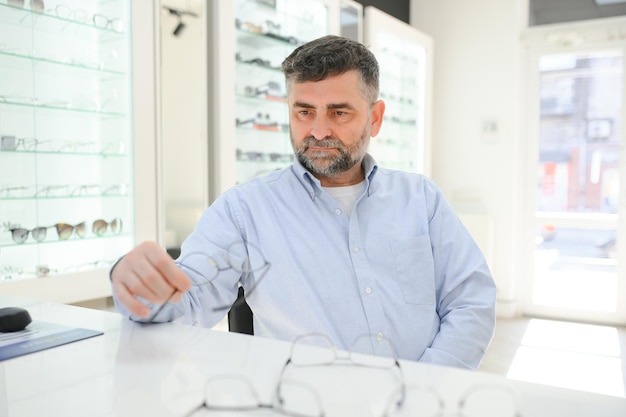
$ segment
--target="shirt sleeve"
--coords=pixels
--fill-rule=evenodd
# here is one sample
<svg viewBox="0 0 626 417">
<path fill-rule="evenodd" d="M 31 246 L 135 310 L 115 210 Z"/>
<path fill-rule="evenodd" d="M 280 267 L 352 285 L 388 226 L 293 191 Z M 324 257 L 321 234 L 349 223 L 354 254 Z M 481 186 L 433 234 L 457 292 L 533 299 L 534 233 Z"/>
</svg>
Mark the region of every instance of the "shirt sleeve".
<svg viewBox="0 0 626 417">
<path fill-rule="evenodd" d="M 495 313 L 496 293 L 495 284 L 483 254 L 467 230 L 437 188 L 431 184 L 434 190 L 432 201 L 428 202 L 430 216 L 429 229 L 435 267 L 435 276 L 437 296 L 437 311 L 440 321 L 439 331 L 420 359 L 420 361 L 441 365 L 473 369 L 477 368 L 492 338 L 495 326 Z"/>
<path fill-rule="evenodd" d="M 231 244 L 224 246 L 221 242 L 236 242 L 244 240 L 228 201 L 224 196 L 216 200 L 211 207 L 207 208 L 191 233 L 182 244 L 181 255 L 176 261 L 177 265 L 191 280 L 193 284 L 192 288 L 181 296 L 181 300 L 177 303 L 169 302 L 165 305 L 149 303 L 146 299 L 139 299 L 151 309 L 148 317 L 143 318 L 132 315 L 118 300 L 113 291 L 113 299 L 117 309 L 124 317 L 137 322 L 180 322 L 185 324 L 198 325 L 211 328 L 219 322 L 228 313 L 228 309 L 216 309 L 216 306 L 231 306 L 237 297 L 237 289 L 241 274 L 228 267 L 227 254 Z M 207 280 L 207 276 L 213 274 L 207 270 L 213 271 L 215 267 L 220 268 L 219 279 Z M 109 278 L 119 260 L 109 270 Z M 210 252 L 216 259 L 209 257 Z"/>
</svg>

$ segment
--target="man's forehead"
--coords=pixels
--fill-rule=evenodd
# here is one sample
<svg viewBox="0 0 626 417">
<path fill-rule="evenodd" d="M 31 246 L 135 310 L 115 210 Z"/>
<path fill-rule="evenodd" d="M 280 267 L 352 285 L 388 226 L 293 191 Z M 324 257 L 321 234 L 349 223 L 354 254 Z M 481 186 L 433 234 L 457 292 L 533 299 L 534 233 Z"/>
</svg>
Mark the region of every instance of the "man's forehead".
<svg viewBox="0 0 626 417">
<path fill-rule="evenodd" d="M 354 109 L 355 105 L 345 100 L 334 102 L 311 102 L 304 100 L 294 100 L 292 106 L 295 107 L 318 109 Z"/>
<path fill-rule="evenodd" d="M 331 77 L 323 80 L 315 81 L 293 83 L 288 94 L 288 100 L 291 106 L 295 106 L 313 108 L 345 108 L 347 107 L 356 108 L 363 99 L 358 83 L 353 83 L 346 77 Z"/>
</svg>

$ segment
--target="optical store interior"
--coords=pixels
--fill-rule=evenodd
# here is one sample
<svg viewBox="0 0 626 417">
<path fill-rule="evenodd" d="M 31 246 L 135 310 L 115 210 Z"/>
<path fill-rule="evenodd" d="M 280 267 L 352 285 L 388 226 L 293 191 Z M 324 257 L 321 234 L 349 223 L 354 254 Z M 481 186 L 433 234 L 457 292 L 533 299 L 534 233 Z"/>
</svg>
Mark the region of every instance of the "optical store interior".
<svg viewBox="0 0 626 417">
<path fill-rule="evenodd" d="M 112 300 L 109 270 L 120 257 L 143 241 L 156 241 L 175 258 L 206 207 L 229 188 L 293 163 L 282 61 L 297 45 L 330 33 L 360 41 L 373 51 L 380 64 L 380 97 L 387 104 L 381 133 L 371 139 L 369 150 L 381 166 L 423 174 L 433 179 L 483 252 L 497 285 L 497 321 L 494 337 L 477 371 L 519 382 L 626 400 L 626 244 L 626 157 L 621 152 L 626 141 L 622 120 L 626 115 L 626 0 L 153 0 L 0 0 L 0 308 L 22 303 L 47 303 L 109 314 L 107 320 L 119 318 Z M 23 407 L 27 397 L 12 400 L 9 376 L 0 379 L 0 400 Z M 230 334 L 227 317 L 212 330 Z"/>
</svg>

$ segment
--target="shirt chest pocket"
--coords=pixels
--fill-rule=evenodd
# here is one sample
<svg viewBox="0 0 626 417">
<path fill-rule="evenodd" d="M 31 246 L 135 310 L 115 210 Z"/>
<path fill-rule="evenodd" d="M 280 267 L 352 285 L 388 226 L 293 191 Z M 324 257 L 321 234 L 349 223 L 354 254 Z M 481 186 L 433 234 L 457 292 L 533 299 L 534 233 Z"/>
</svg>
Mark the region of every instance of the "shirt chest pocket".
<svg viewBox="0 0 626 417">
<path fill-rule="evenodd" d="M 427 235 L 407 240 L 392 242 L 390 245 L 394 264 L 396 277 L 406 303 L 422 305 L 434 305 L 436 301 L 434 269 L 434 265 L 429 237 Z"/>
</svg>

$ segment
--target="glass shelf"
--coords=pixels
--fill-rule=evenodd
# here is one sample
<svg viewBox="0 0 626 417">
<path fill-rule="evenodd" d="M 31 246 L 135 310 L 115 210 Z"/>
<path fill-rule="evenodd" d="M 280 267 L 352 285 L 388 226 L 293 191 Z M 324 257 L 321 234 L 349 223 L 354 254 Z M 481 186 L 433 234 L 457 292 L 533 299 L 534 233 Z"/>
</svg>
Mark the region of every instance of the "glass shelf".
<svg viewBox="0 0 626 417">
<path fill-rule="evenodd" d="M 275 37 L 267 34 L 254 32 L 239 28 L 237 28 L 237 44 L 257 49 L 270 48 L 278 46 L 287 46 L 296 47 L 302 43 L 294 39 L 293 43 L 287 39 Z"/>
<path fill-rule="evenodd" d="M 128 75 L 124 72 L 105 68 L 99 64 L 98 65 L 80 62 L 75 60 L 69 60 L 65 61 L 60 59 L 43 57 L 33 55 L 29 55 L 17 52 L 12 52 L 3 50 L 0 43 L 0 58 L 11 59 L 17 62 L 13 64 L 5 64 L 2 59 L 0 62 L 0 66 L 6 66 L 11 65 L 16 69 L 20 70 L 31 69 L 33 63 L 38 64 L 48 64 L 52 66 L 60 66 L 79 71 L 88 71 L 97 73 L 104 77 L 116 76 L 125 77 Z"/>
<path fill-rule="evenodd" d="M 73 243 L 94 241 L 97 240 L 107 240 L 124 238 L 128 238 L 132 236 L 130 233 L 119 233 L 121 234 L 97 236 L 87 236 L 80 238 L 72 236 L 71 238 L 63 240 L 55 236 L 49 240 L 45 239 L 39 242 L 35 241 L 29 236 L 28 240 L 23 243 L 14 243 L 0 242 L 0 248 L 26 248 L 39 245 L 62 244 L 68 245 Z M 0 234 L 10 235 L 10 231 L 4 231 Z M 7 239 L 12 239 L 9 235 Z"/>
<path fill-rule="evenodd" d="M 241 94 L 236 94 L 237 99 L 242 102 L 247 102 L 254 105 L 259 105 L 263 106 L 268 102 L 273 102 L 285 104 L 288 102 L 286 97 L 267 96 L 263 97 Z"/>
<path fill-rule="evenodd" d="M 98 152 L 81 152 L 77 151 L 71 152 L 67 151 L 39 150 L 8 150 L 0 149 L 0 153 L 7 154 L 16 154 L 39 155 L 52 155 L 85 156 L 89 156 L 101 158 L 124 158 L 128 157 L 128 153 L 120 153 Z"/>
<path fill-rule="evenodd" d="M 30 200 L 69 200 L 76 199 L 74 200 L 97 199 L 102 199 L 125 198 L 129 195 L 125 194 L 113 194 L 111 195 L 91 195 L 69 196 L 27 196 L 5 197 L 0 197 L 0 201 L 7 201 Z"/>
<path fill-rule="evenodd" d="M 115 25 L 117 18 L 110 18 L 99 13 L 95 13 L 91 14 L 85 10 L 79 9 L 70 9 L 68 6 L 60 4 L 53 9 L 42 11 L 33 10 L 25 7 L 21 7 L 3 3 L 0 3 L 0 24 L 5 24 L 29 28 L 33 28 L 38 31 L 57 33 L 60 30 L 66 30 L 71 26 L 83 28 L 120 39 L 126 38 L 127 34 L 122 30 L 116 30 Z"/>
<path fill-rule="evenodd" d="M 0 105 L 19 107 L 32 109 L 40 111 L 57 111 L 83 113 L 111 117 L 126 117 L 129 115 L 124 112 L 106 111 L 102 111 L 94 109 L 75 107 L 70 107 L 72 106 L 71 102 L 63 101 L 46 104 L 36 104 L 32 102 L 38 101 L 35 97 L 34 99 L 20 98 L 8 98 L 0 93 Z"/>
<path fill-rule="evenodd" d="M 0 135 L 0 153 L 7 155 L 47 155 L 52 157 L 59 156 L 90 156 L 96 158 L 120 158 L 129 156 L 126 150 L 126 142 L 118 142 L 106 141 L 102 142 L 94 141 L 52 140 L 41 140 L 34 138 L 22 138 L 11 135 Z"/>
</svg>

